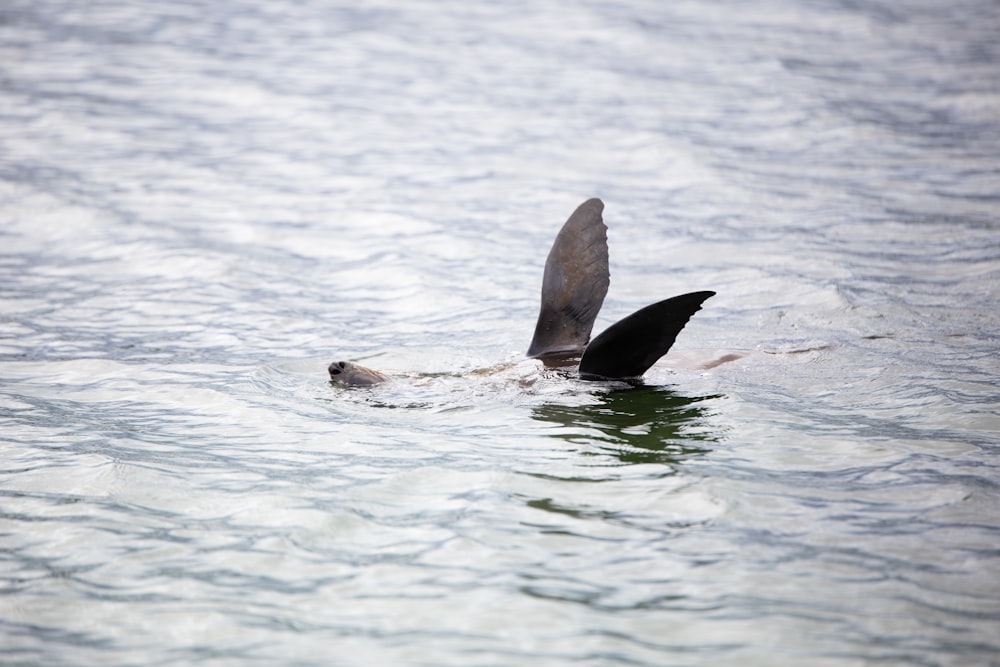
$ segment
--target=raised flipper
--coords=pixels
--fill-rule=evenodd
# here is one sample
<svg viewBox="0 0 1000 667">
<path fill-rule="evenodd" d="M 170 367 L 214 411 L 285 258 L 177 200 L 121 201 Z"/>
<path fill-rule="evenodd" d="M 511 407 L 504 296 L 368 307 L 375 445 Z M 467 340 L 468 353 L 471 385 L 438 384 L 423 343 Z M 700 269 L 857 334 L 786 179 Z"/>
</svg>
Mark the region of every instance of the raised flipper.
<svg viewBox="0 0 1000 667">
<path fill-rule="evenodd" d="M 609 271 L 606 227 L 602 219 L 603 203 L 595 198 L 582 203 L 569 218 L 558 234 L 549 253 L 544 270 L 540 310 L 534 335 L 527 353 L 529 357 L 553 360 L 579 355 L 587 345 L 595 319 L 602 305 L 609 286 Z"/>
<path fill-rule="evenodd" d="M 701 291 L 677 296 L 646 306 L 612 325 L 593 340 L 586 348 L 580 361 L 579 372 L 581 378 L 587 380 L 622 379 L 638 379 L 670 349 L 679 333 L 704 301 L 716 293 L 711 291 Z"/>
</svg>

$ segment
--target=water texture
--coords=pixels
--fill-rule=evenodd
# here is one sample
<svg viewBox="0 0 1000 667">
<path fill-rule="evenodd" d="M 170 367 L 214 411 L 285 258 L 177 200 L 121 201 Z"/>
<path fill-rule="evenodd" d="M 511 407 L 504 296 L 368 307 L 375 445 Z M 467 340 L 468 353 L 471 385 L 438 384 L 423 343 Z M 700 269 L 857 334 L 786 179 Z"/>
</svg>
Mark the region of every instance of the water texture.
<svg viewBox="0 0 1000 667">
<path fill-rule="evenodd" d="M 7 0 L 0 9 L 0 638 L 4 665 L 585 665 L 934 666 L 1000 665 L 1000 215 L 1000 5 L 979 0 L 672 2 L 170 2 Z M 543 262 L 556 230 L 578 203 L 594 195 L 605 200 L 613 278 L 596 332 L 643 305 L 686 291 L 717 290 L 640 388 L 583 382 L 522 360 L 534 326 Z M 391 385 L 360 392 L 329 386 L 325 366 L 341 358 L 392 372 Z M 698 365 L 731 351 L 744 358 L 706 370 Z"/>
</svg>

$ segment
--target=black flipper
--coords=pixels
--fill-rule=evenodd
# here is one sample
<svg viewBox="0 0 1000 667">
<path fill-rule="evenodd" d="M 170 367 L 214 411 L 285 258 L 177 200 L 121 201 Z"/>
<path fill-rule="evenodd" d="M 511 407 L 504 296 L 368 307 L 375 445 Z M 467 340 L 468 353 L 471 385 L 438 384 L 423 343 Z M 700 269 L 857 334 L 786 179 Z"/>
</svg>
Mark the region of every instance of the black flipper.
<svg viewBox="0 0 1000 667">
<path fill-rule="evenodd" d="M 595 197 L 581 204 L 562 227 L 553 244 L 546 262 L 541 293 L 541 305 L 534 335 L 527 353 L 528 357 L 555 359 L 579 355 L 587 345 L 595 319 L 602 305 L 609 286 L 609 271 L 606 227 L 602 219 L 603 203 Z"/>
<path fill-rule="evenodd" d="M 581 378 L 587 380 L 622 379 L 638 379 L 670 349 L 679 333 L 704 301 L 716 293 L 711 291 L 701 291 L 677 296 L 646 306 L 612 325 L 593 340 L 586 348 L 580 361 L 579 372 Z"/>
</svg>

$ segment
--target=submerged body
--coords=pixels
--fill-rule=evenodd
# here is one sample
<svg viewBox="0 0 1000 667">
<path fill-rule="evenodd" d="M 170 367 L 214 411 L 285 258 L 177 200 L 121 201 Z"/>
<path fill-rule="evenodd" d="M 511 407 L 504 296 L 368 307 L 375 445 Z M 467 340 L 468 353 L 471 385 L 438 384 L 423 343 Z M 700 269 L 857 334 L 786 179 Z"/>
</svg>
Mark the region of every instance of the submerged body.
<svg viewBox="0 0 1000 667">
<path fill-rule="evenodd" d="M 649 305 L 615 323 L 591 341 L 592 328 L 610 285 L 606 227 L 602 219 L 603 203 L 594 197 L 580 205 L 561 228 L 548 255 L 543 277 L 539 315 L 527 356 L 541 360 L 547 366 L 566 367 L 578 364 L 579 378 L 586 380 L 637 380 L 659 359 L 666 354 L 689 319 L 714 292 L 700 291 L 677 296 Z M 348 361 L 335 361 L 327 368 L 332 382 L 346 386 L 365 387 L 377 385 L 389 379 L 385 374 Z"/>
</svg>

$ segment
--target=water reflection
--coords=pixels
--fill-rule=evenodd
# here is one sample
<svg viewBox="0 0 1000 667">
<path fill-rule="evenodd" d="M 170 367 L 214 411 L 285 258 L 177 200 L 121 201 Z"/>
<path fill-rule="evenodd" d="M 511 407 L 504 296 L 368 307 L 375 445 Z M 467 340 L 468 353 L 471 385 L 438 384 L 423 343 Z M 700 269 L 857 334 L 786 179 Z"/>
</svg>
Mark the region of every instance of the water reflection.
<svg viewBox="0 0 1000 667">
<path fill-rule="evenodd" d="M 709 443 L 717 441 L 719 437 L 709 426 L 706 419 L 710 412 L 704 402 L 721 396 L 684 396 L 664 387 L 636 386 L 600 395 L 596 404 L 581 406 L 549 404 L 536 408 L 531 415 L 536 419 L 570 428 L 555 435 L 575 443 L 584 442 L 596 445 L 602 452 L 611 453 L 624 464 L 649 463 L 676 464 L 687 458 L 709 452 Z"/>
</svg>

